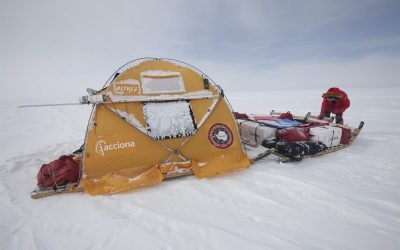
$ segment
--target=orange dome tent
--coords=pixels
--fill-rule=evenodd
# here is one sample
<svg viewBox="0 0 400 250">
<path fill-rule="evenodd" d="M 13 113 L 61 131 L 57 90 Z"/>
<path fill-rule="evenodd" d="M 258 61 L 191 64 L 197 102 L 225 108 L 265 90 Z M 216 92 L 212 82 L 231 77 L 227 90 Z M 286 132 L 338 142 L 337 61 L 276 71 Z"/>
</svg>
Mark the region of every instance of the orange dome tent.
<svg viewBox="0 0 400 250">
<path fill-rule="evenodd" d="M 103 89 L 83 98 L 86 103 L 93 103 L 94 107 L 88 125 L 82 159 L 82 176 L 79 184 L 89 194 L 110 194 L 140 187 L 157 184 L 165 178 L 193 174 L 198 177 L 205 177 L 232 170 L 250 166 L 250 161 L 243 149 L 235 120 L 231 109 L 221 88 L 202 72 L 187 64 L 175 60 L 146 58 L 133 61 L 120 68 L 105 85 Z"/>
</svg>

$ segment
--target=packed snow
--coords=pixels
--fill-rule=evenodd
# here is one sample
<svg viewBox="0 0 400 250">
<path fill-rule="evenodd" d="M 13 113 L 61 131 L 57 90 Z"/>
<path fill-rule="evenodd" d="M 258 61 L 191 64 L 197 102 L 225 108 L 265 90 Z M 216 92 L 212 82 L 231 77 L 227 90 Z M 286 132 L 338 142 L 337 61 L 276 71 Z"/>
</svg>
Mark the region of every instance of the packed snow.
<svg viewBox="0 0 400 250">
<path fill-rule="evenodd" d="M 1 101 L 0 138 L 1 142 L 0 173 L 0 249 L 216 249 L 400 249 L 400 159 L 397 154 L 400 147 L 400 88 L 344 88 L 352 101 L 350 109 L 344 115 L 345 123 L 356 127 L 361 120 L 365 120 L 365 127 L 354 144 L 344 150 L 323 156 L 294 163 L 279 164 L 272 155 L 257 162 L 248 169 L 222 175 L 214 178 L 198 179 L 192 176 L 165 181 L 156 186 L 125 193 L 108 196 L 93 196 L 83 193 L 65 194 L 37 200 L 31 199 L 29 193 L 36 185 L 36 175 L 40 166 L 76 149 L 82 144 L 91 108 L 87 105 L 17 109 L 17 105 L 33 103 L 29 100 L 13 101 Z M 291 110 L 294 114 L 318 113 L 323 89 L 283 90 L 267 88 L 257 91 L 226 93 L 235 111 L 251 113 L 269 113 L 271 109 L 284 111 Z M 34 100 L 38 104 L 47 100 Z"/>
</svg>

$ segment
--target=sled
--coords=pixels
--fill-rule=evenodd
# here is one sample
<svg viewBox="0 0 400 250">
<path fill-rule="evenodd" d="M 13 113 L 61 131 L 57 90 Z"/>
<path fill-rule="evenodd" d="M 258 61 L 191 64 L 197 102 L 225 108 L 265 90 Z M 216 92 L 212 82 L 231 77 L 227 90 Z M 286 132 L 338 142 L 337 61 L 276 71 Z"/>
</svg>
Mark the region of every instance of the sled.
<svg viewBox="0 0 400 250">
<path fill-rule="evenodd" d="M 362 129 L 364 125 L 364 121 L 361 121 L 358 126 L 352 133 L 349 143 L 345 145 L 341 144 L 338 145 L 327 149 L 319 153 L 312 155 L 304 155 L 304 159 L 313 157 L 317 157 L 323 155 L 339 151 L 349 146 L 355 141 Z M 276 151 L 276 149 L 271 149 L 271 154 L 272 154 L 278 157 L 278 162 L 281 163 L 295 162 L 295 160 L 283 155 Z M 344 127 L 346 126 L 340 125 L 336 125 L 340 127 Z"/>
<path fill-rule="evenodd" d="M 83 188 L 78 185 L 78 183 L 73 183 L 65 185 L 55 187 L 53 188 L 38 188 L 32 191 L 30 195 L 32 199 L 36 199 L 62 194 L 69 193 L 84 192 Z"/>
<path fill-rule="evenodd" d="M 312 123 L 326 124 L 327 125 L 332 124 L 334 118 L 326 118 L 320 119 L 317 117 L 311 115 L 311 112 L 309 112 L 303 116 L 301 115 L 294 115 L 289 112 L 291 111 L 283 112 L 278 112 L 273 110 L 267 115 L 249 115 L 249 118 L 245 120 L 251 122 L 260 124 L 260 126 L 267 125 L 265 126 L 270 126 L 270 124 L 264 122 L 267 121 L 274 117 L 278 117 L 284 114 L 291 114 L 294 120 L 303 124 Z M 309 155 L 304 155 L 304 158 L 316 157 L 341 150 L 351 145 L 351 143 L 355 140 L 362 129 L 365 122 L 360 122 L 359 126 L 355 129 L 342 125 L 336 124 L 333 126 L 352 130 L 350 139 L 349 139 L 347 144 L 340 144 L 335 146 L 329 147 L 325 150 L 321 152 L 315 154 Z M 296 160 L 290 158 L 278 152 L 279 151 L 275 148 L 270 149 L 268 154 L 278 156 L 278 162 L 292 162 Z M 249 141 L 245 134 L 241 132 L 242 142 L 247 148 L 254 146 L 254 141 Z M 253 131 L 250 138 L 254 137 L 258 138 L 257 133 Z M 242 120 L 238 119 L 238 124 L 243 124 Z M 259 138 L 261 140 L 264 138 Z M 282 128 L 278 128 L 278 130 Z"/>
</svg>

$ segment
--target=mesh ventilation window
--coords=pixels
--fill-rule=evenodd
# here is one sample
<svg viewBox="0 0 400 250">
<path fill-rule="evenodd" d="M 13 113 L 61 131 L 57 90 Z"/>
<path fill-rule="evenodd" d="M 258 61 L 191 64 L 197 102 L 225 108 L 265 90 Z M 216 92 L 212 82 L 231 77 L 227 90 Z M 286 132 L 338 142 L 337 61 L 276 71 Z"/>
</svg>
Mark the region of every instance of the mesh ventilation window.
<svg viewBox="0 0 400 250">
<path fill-rule="evenodd" d="M 156 139 L 166 139 L 178 137 L 189 136 L 193 134 L 196 128 L 193 116 L 192 111 L 188 102 L 184 101 L 180 101 L 176 102 L 148 103 L 144 104 L 144 111 L 146 118 L 148 126 L 148 132 L 150 136 Z"/>
<path fill-rule="evenodd" d="M 141 78 L 142 84 L 143 94 L 154 94 L 175 93 L 180 93 L 185 91 L 184 82 L 183 82 L 181 74 L 178 72 L 151 70 L 153 71 L 146 71 L 141 73 Z"/>
</svg>

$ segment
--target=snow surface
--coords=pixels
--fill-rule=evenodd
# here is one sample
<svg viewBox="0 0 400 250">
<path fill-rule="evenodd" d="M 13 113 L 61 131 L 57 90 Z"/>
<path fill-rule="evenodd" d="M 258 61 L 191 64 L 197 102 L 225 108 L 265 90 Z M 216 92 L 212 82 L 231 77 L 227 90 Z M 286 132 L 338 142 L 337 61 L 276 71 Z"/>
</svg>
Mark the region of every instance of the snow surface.
<svg viewBox="0 0 400 250">
<path fill-rule="evenodd" d="M 361 119 L 365 121 L 365 128 L 352 146 L 341 151 L 317 158 L 307 159 L 299 163 L 278 164 L 272 156 L 258 162 L 248 169 L 209 179 L 198 179 L 192 176 L 163 182 L 159 185 L 127 193 L 108 196 L 92 196 L 82 193 L 60 195 L 32 201 L 28 193 L 36 186 L 36 174 L 42 164 L 50 161 L 79 147 L 83 141 L 91 106 L 76 106 L 16 109 L 16 105 L 31 103 L 26 101 L 16 102 L 1 102 L 0 139 L 1 150 L 0 161 L 0 249 L 269 249 L 400 249 L 400 161 L 398 155 L 400 144 L 400 88 L 363 89 L 346 89 L 353 104 L 344 116 L 345 123 L 356 126 Z M 305 90 L 278 90 L 231 93 L 226 93 L 235 110 L 239 112 L 268 113 L 272 109 L 285 111 L 292 110 L 294 114 L 319 113 L 321 89 Z"/>
</svg>

